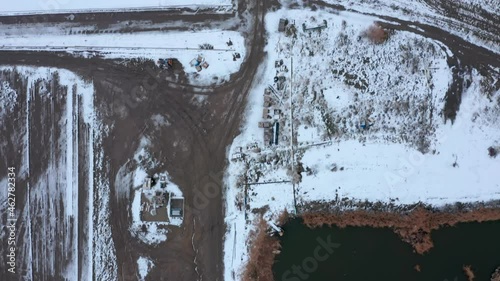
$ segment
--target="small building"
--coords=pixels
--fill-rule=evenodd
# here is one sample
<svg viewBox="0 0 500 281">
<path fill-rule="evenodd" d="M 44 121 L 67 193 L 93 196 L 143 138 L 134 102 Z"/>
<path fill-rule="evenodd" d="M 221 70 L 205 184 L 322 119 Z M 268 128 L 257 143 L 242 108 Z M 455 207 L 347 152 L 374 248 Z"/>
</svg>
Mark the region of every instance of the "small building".
<svg viewBox="0 0 500 281">
<path fill-rule="evenodd" d="M 282 91 L 284 89 L 286 78 L 283 76 L 278 76 L 280 77 L 276 77 L 275 81 L 277 90 L 280 91 Z"/>
<path fill-rule="evenodd" d="M 271 118 L 270 113 L 270 109 L 266 108 L 263 109 L 263 113 L 262 117 L 263 119 L 267 119 Z"/>
<path fill-rule="evenodd" d="M 258 123 L 259 128 L 270 128 L 271 126 L 271 122 L 265 121 L 261 122 Z"/>
<path fill-rule="evenodd" d="M 278 31 L 280 32 L 284 32 L 285 30 L 286 25 L 288 24 L 288 20 L 284 18 L 281 18 L 279 21 Z"/>
<path fill-rule="evenodd" d="M 202 67 L 204 68 L 208 68 L 209 64 L 205 61 L 204 57 L 200 55 L 198 55 L 198 57 L 192 60 L 191 59 L 190 65 L 196 69 L 199 73 L 202 69 Z"/>
<path fill-rule="evenodd" d="M 274 111 L 273 112 L 275 117 L 279 117 L 280 116 L 282 111 L 279 109 L 274 109 Z"/>
<path fill-rule="evenodd" d="M 174 59 L 173 58 L 169 58 L 165 59 L 160 58 L 157 63 L 161 69 L 169 69 L 173 68 Z"/>
<path fill-rule="evenodd" d="M 234 161 L 236 161 L 244 159 L 244 154 L 240 152 L 235 152 L 232 156 L 231 160 Z"/>
<path fill-rule="evenodd" d="M 144 190 L 150 190 L 153 185 L 153 179 L 151 177 L 147 177 L 145 181 L 143 187 Z"/>
<path fill-rule="evenodd" d="M 274 145 L 278 145 L 279 133 L 279 122 L 276 122 L 273 127 L 273 138 L 272 142 Z"/>
<path fill-rule="evenodd" d="M 190 65 L 194 67 L 199 65 L 201 63 L 196 59 L 194 59 L 190 61 Z"/>
<path fill-rule="evenodd" d="M 271 131 L 269 130 L 265 130 L 264 133 L 264 143 L 267 144 L 271 145 L 272 133 L 272 129 Z"/>
<path fill-rule="evenodd" d="M 306 27 L 306 25 L 304 22 L 302 26 L 304 32 L 307 31 L 320 31 L 325 28 L 327 28 L 327 21 L 325 20 L 323 20 L 323 24 L 313 27 Z"/>
<path fill-rule="evenodd" d="M 167 180 L 166 176 L 160 176 L 160 181 L 159 179 L 160 185 L 160 186 L 162 189 L 166 188 L 167 184 Z"/>
<path fill-rule="evenodd" d="M 172 194 L 171 193 L 170 208 L 169 212 L 171 217 L 176 218 L 182 218 L 184 214 L 184 198 L 182 197 L 171 197 L 174 195 Z"/>
<path fill-rule="evenodd" d="M 264 107 L 267 108 L 271 106 L 272 104 L 272 100 L 270 96 L 264 96 Z"/>
<path fill-rule="evenodd" d="M 283 59 L 279 59 L 281 60 L 276 60 L 275 63 L 275 68 L 278 68 L 282 66 L 283 64 Z"/>
</svg>

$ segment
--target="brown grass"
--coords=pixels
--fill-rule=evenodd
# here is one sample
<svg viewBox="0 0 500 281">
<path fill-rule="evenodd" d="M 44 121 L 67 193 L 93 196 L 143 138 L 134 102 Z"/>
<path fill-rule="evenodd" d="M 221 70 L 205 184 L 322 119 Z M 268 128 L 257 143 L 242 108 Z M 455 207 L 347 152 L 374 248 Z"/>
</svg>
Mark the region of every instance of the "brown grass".
<svg viewBox="0 0 500 281">
<path fill-rule="evenodd" d="M 389 32 L 376 23 L 374 23 L 366 30 L 365 30 L 363 34 L 372 42 L 375 44 L 381 44 L 385 42 L 389 37 Z"/>
<path fill-rule="evenodd" d="M 468 281 L 473 281 L 475 277 L 475 275 L 470 265 L 464 265 L 463 268 L 463 270 L 468 279 Z"/>
<path fill-rule="evenodd" d="M 414 268 L 417 272 L 421 272 L 421 268 L 419 264 L 418 264 L 417 265 L 416 264 Z"/>
<path fill-rule="evenodd" d="M 285 209 L 279 216 L 277 221 L 278 225 L 283 225 L 289 220 L 290 216 L 289 212 Z"/>
<path fill-rule="evenodd" d="M 261 218 L 259 221 L 257 231 L 251 243 L 252 245 L 250 252 L 249 260 L 243 274 L 243 281 L 273 281 L 274 279 L 272 269 L 276 255 L 276 251 L 280 249 L 280 244 L 277 238 L 269 236 L 266 232 L 268 226 L 265 220 Z"/>
<path fill-rule="evenodd" d="M 447 225 L 454 225 L 461 222 L 479 222 L 496 220 L 500 220 L 500 209 L 486 208 L 481 208 L 473 211 L 465 212 L 456 212 L 450 213 L 429 211 L 423 208 L 418 208 L 408 214 L 404 214 L 381 212 L 373 212 L 361 210 L 346 212 L 339 214 L 315 213 L 307 213 L 302 215 L 304 222 L 307 226 L 312 228 L 327 225 L 337 225 L 338 227 L 355 226 L 384 227 L 392 228 L 404 241 L 412 244 L 417 253 L 422 254 L 430 250 L 433 246 L 430 233 L 442 226 Z"/>
</svg>

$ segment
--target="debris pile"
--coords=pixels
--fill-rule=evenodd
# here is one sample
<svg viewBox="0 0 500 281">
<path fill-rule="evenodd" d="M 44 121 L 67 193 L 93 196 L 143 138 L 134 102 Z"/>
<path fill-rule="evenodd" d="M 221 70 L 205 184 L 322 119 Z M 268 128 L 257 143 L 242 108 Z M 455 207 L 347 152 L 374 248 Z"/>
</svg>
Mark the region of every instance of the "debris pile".
<svg viewBox="0 0 500 281">
<path fill-rule="evenodd" d="M 202 55 L 198 55 L 198 57 L 194 59 L 190 62 L 190 65 L 196 69 L 199 73 L 204 67 L 205 69 L 209 67 L 209 65 L 205 60 L 205 59 Z"/>
</svg>

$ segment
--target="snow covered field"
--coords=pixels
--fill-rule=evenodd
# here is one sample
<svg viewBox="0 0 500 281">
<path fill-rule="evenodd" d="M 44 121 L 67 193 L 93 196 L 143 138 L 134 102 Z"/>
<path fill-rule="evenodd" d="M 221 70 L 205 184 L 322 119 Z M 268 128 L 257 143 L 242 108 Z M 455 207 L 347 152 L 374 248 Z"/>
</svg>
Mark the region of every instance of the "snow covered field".
<svg viewBox="0 0 500 281">
<path fill-rule="evenodd" d="M 0 4 L 0 15 L 38 14 L 49 13 L 74 13 L 112 11 L 127 11 L 162 10 L 171 8 L 190 7 L 219 7 L 223 6 L 232 7 L 232 0 L 127 0 L 117 1 L 83 0 L 18 0 Z"/>
<path fill-rule="evenodd" d="M 273 221 L 285 209 L 293 213 L 296 207 L 305 208 L 315 202 L 332 203 L 365 201 L 404 204 L 421 202 L 439 207 L 449 203 L 486 201 L 500 199 L 500 183 L 494 175 L 500 168 L 500 159 L 488 156 L 488 148 L 500 146 L 500 100 L 498 91 L 488 97 L 482 91 L 483 79 L 475 69 L 465 80 L 471 83 L 465 92 L 454 124 L 443 119 L 444 98 L 453 77 L 447 62 L 448 50 L 439 43 L 408 32 L 394 32 L 385 43 L 378 45 L 371 43 L 363 34 L 377 18 L 345 12 L 331 14 L 321 11 L 279 10 L 266 16 L 266 28 L 270 35 L 267 47 L 268 59 L 258 75 L 259 83 L 251 92 L 241 135 L 235 139 L 229 153 L 230 164 L 226 174 L 226 222 L 228 226 L 225 243 L 225 280 L 239 280 L 249 251 L 248 237 L 261 213 L 266 220 Z M 257 123 L 263 121 L 264 90 L 269 86 L 278 89 L 278 83 L 272 83 L 275 76 L 285 76 L 286 83 L 282 90 L 277 90 L 271 95 L 272 102 L 271 111 L 278 108 L 284 112 L 279 116 L 265 121 L 280 120 L 280 131 L 279 145 L 264 143 L 263 130 Z M 277 33 L 279 18 L 294 19 L 296 30 Z M 302 27 L 324 26 L 324 19 L 328 26 L 318 31 L 304 31 Z M 276 67 L 275 62 L 283 59 L 284 65 Z"/>
<path fill-rule="evenodd" d="M 103 263 L 94 263 L 94 257 L 103 258 L 105 252 L 112 255 L 113 249 L 100 243 L 100 239 L 107 239 L 102 230 L 102 226 L 108 225 L 106 214 L 101 214 L 99 222 L 95 225 L 94 206 L 94 188 L 103 191 L 101 182 L 94 180 L 94 171 L 99 171 L 100 167 L 94 163 L 94 145 L 100 134 L 93 107 L 94 95 L 93 85 L 85 82 L 70 71 L 52 68 L 41 68 L 1 66 L 0 71 L 12 71 L 20 75 L 18 82 L 26 78 L 26 93 L 15 93 L 9 85 L 9 81 L 2 81 L 2 106 L 6 106 L 3 114 L 14 114 L 9 108 L 15 106 L 25 121 L 26 131 L 18 142 L 23 142 L 23 161 L 18 171 L 20 176 L 30 178 L 27 187 L 28 193 L 26 202 L 27 206 L 19 219 L 25 223 L 22 235 L 23 246 L 19 254 L 28 269 L 27 276 L 61 276 L 69 280 L 91 280 L 95 269 L 99 270 Z M 49 115 L 54 122 L 47 122 L 41 127 L 38 123 Z M 64 255 L 66 263 L 61 267 L 58 263 L 58 255 Z M 31 161 L 31 157 L 44 155 L 45 151 L 49 157 Z M 98 202 L 105 198 L 105 192 L 96 197 Z M 48 135 L 51 140 L 49 146 L 43 143 Z M 79 202 L 85 202 L 85 210 L 79 209 Z M 99 241 L 94 241 L 94 230 L 99 236 Z M 85 229 L 83 234 L 79 227 L 79 222 Z M 25 104 L 19 104 L 19 100 L 25 100 Z M 82 189 L 87 191 L 85 195 L 81 194 Z M 39 104 L 47 105 L 40 109 Z M 96 181 L 98 186 L 93 186 Z"/>
<path fill-rule="evenodd" d="M 240 33 L 232 31 L 212 30 L 192 32 L 148 32 L 129 34 L 80 34 L 30 35 L 19 34 L 5 35 L 0 43 L 0 49 L 7 50 L 13 50 L 60 51 L 86 57 L 100 56 L 110 59 L 130 59 L 137 58 L 150 59 L 156 61 L 160 58 L 177 58 L 193 83 L 206 85 L 229 80 L 229 75 L 235 73 L 239 70 L 246 53 L 244 39 Z M 199 55 L 202 55 L 210 66 L 198 73 L 189 63 Z M 213 46 L 213 50 L 203 50 L 199 47 L 203 44 L 209 44 Z M 233 61 L 233 54 L 239 53 L 241 58 Z M 232 45 L 228 46 L 230 40 Z"/>
</svg>

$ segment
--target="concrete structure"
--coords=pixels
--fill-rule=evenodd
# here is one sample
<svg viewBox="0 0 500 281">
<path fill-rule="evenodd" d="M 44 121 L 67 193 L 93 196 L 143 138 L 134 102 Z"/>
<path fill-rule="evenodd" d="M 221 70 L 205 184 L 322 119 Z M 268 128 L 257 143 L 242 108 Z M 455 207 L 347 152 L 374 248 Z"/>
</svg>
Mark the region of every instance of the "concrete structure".
<svg viewBox="0 0 500 281">
<path fill-rule="evenodd" d="M 274 145 L 278 145 L 279 141 L 279 122 L 276 122 L 273 127 L 273 138 L 272 142 Z"/>
<path fill-rule="evenodd" d="M 284 18 L 281 18 L 279 21 L 278 31 L 280 32 L 284 32 L 285 30 L 286 25 L 288 24 L 288 20 Z"/>
<path fill-rule="evenodd" d="M 161 176 L 159 181 L 160 183 L 160 187 L 163 189 L 165 189 L 167 185 L 166 176 Z"/>
<path fill-rule="evenodd" d="M 148 177 L 145 181 L 143 187 L 144 190 L 150 190 L 152 186 L 153 181 L 152 178 Z"/>
<path fill-rule="evenodd" d="M 271 123 L 266 121 L 262 122 L 259 122 L 258 124 L 260 129 L 261 128 L 269 128 L 271 127 Z"/>
<path fill-rule="evenodd" d="M 323 20 L 323 24 L 321 25 L 320 25 L 313 27 L 306 27 L 306 25 L 304 22 L 302 26 L 304 32 L 307 31 L 319 31 L 325 28 L 327 28 L 327 21 L 325 20 Z"/>
<path fill-rule="evenodd" d="M 263 119 L 267 119 L 271 118 L 270 113 L 270 109 L 266 108 L 263 109 L 263 113 L 262 117 Z"/>
<path fill-rule="evenodd" d="M 184 212 L 184 198 L 182 197 L 172 197 L 174 196 L 171 192 L 170 197 L 170 210 L 169 208 L 170 217 L 177 218 L 183 218 Z"/>
</svg>

